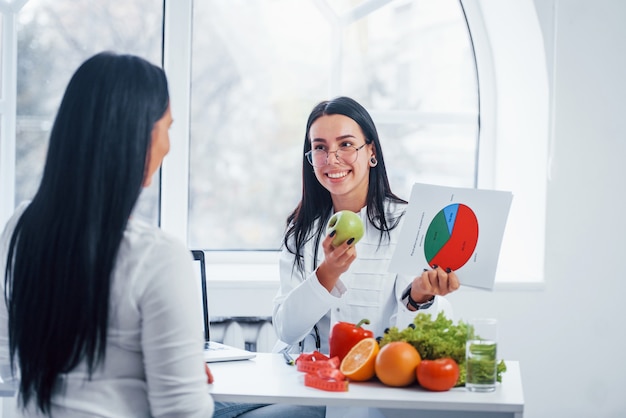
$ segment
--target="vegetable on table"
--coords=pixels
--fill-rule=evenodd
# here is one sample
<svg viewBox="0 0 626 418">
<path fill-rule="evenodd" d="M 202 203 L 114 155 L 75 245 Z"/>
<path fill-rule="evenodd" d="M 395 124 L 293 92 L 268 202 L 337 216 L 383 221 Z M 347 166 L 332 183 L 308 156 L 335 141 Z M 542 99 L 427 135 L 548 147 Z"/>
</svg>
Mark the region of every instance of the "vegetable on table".
<svg viewBox="0 0 626 418">
<path fill-rule="evenodd" d="M 331 358 L 337 356 L 341 362 L 351 348 L 355 346 L 360 340 L 367 338 L 373 338 L 374 336 L 372 331 L 362 328 L 362 324 L 368 324 L 371 322 L 367 319 L 363 319 L 356 324 L 345 322 L 339 322 L 334 325 L 329 336 L 329 352 Z"/>
<path fill-rule="evenodd" d="M 448 357 L 434 360 L 424 360 L 417 366 L 417 378 L 419 385 L 428 390 L 435 391 L 446 391 L 455 386 L 460 373 L 458 365 L 455 360 Z"/>
<path fill-rule="evenodd" d="M 442 358 L 452 358 L 457 364 L 459 368 L 459 376 L 455 386 L 464 386 L 466 381 L 466 357 L 465 352 L 469 325 L 461 320 L 456 325 L 452 320 L 447 318 L 443 312 L 439 313 L 433 320 L 431 314 L 419 313 L 415 316 L 413 323 L 401 330 L 396 327 L 391 327 L 380 339 L 381 350 L 387 344 L 394 341 L 405 341 L 413 345 L 418 351 L 423 360 L 434 360 Z M 502 359 L 497 366 L 497 381 L 502 382 L 502 375 L 506 370 L 506 365 Z"/>
</svg>

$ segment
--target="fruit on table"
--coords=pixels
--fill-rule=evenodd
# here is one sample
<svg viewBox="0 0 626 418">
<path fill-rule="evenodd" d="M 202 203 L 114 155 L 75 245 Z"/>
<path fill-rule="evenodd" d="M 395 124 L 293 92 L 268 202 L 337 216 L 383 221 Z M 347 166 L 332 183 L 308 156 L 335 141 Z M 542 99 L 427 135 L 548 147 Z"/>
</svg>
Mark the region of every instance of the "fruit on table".
<svg viewBox="0 0 626 418">
<path fill-rule="evenodd" d="M 385 385 L 398 387 L 407 386 L 415 382 L 417 377 L 417 368 L 421 361 L 420 354 L 414 346 L 404 341 L 395 341 L 386 344 L 381 347 L 375 362 L 375 373 L 379 380 Z"/>
<path fill-rule="evenodd" d="M 455 386 L 458 380 L 460 371 L 457 362 L 450 358 L 439 358 L 441 359 L 429 360 L 422 360 L 417 368 L 417 378 L 419 385 L 428 390 L 435 391 L 446 391 Z"/>
<path fill-rule="evenodd" d="M 327 234 L 331 233 L 334 229 L 336 233 L 332 241 L 332 246 L 337 247 L 349 239 L 354 238 L 352 245 L 357 243 L 364 236 L 364 225 L 359 215 L 349 210 L 342 210 L 335 213 L 330 219 L 327 226 Z"/>
<path fill-rule="evenodd" d="M 370 323 L 369 319 L 363 319 L 356 324 L 346 322 L 337 322 L 333 327 L 329 336 L 329 351 L 330 357 L 339 357 L 339 360 L 343 360 L 345 356 L 356 343 L 365 338 L 370 338 L 374 336 L 372 331 L 362 328 L 361 325 Z"/>
<path fill-rule="evenodd" d="M 379 350 L 379 345 L 375 338 L 369 337 L 359 341 L 345 356 L 340 365 L 340 372 L 349 379 L 355 381 L 365 381 L 375 377 L 375 363 Z"/>
</svg>

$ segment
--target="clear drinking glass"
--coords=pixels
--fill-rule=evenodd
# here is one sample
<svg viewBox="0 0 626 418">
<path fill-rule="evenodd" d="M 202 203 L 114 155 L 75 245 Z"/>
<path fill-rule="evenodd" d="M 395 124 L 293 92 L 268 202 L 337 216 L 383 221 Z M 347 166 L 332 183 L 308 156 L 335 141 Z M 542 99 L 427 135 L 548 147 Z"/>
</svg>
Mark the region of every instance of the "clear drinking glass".
<svg viewBox="0 0 626 418">
<path fill-rule="evenodd" d="M 497 367 L 497 319 L 473 319 L 468 322 L 468 337 L 466 345 L 466 387 L 469 391 L 478 392 L 489 392 L 494 391 L 496 387 Z"/>
</svg>

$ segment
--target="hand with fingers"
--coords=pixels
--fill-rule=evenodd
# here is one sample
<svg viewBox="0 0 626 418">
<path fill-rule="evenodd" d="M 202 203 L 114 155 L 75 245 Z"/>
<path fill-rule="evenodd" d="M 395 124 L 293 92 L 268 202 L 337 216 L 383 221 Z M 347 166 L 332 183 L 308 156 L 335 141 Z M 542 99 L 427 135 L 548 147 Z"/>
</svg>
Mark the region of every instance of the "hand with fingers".
<svg viewBox="0 0 626 418">
<path fill-rule="evenodd" d="M 433 269 L 424 269 L 423 273 L 419 276 L 415 277 L 412 283 L 410 293 L 411 299 L 418 303 L 424 303 L 436 296 L 444 296 L 457 290 L 460 286 L 458 278 L 455 272 L 448 268 L 444 269 L 438 266 L 433 266 Z"/>
<path fill-rule="evenodd" d="M 321 284 L 330 291 L 335 285 L 341 274 L 345 273 L 357 257 L 356 249 L 354 243 L 354 239 L 350 239 L 336 247 L 331 244 L 336 231 L 331 231 L 322 242 L 322 245 L 325 257 L 317 270 L 317 277 Z"/>
<path fill-rule="evenodd" d="M 212 383 L 214 382 L 214 378 L 208 364 L 204 363 L 205 371 L 205 373 L 207 377 L 207 383 L 211 384 Z"/>
</svg>

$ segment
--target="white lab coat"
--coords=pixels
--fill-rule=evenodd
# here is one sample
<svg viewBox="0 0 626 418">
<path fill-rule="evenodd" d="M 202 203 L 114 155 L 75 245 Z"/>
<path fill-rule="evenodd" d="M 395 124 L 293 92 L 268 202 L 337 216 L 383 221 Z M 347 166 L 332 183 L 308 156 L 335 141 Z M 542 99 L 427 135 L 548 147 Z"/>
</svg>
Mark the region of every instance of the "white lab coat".
<svg viewBox="0 0 626 418">
<path fill-rule="evenodd" d="M 313 268 L 315 239 L 308 240 L 304 250 L 305 275 L 294 267 L 294 255 L 283 247 L 280 259 L 280 287 L 274 300 L 273 323 L 279 341 L 273 351 L 278 351 L 291 344 L 290 352 L 319 350 L 324 353 L 329 353 L 328 336 L 332 325 L 339 321 L 356 323 L 365 318 L 371 323 L 363 326 L 373 332 L 375 337 L 382 336 L 386 327 L 397 326 L 400 330 L 411 324 L 417 312 L 408 310 L 401 301 L 402 293 L 415 277 L 388 272 L 388 267 L 396 246 L 404 217 L 396 228 L 390 231 L 390 239 L 385 238 L 379 245 L 380 233 L 367 219 L 367 208 L 363 208 L 359 214 L 365 226 L 365 236 L 356 244 L 357 258 L 329 293 L 320 283 Z M 445 311 L 447 318 L 453 318 L 452 306 L 445 298 L 437 296 L 432 306 L 419 312 L 429 313 L 435 316 L 440 311 Z M 386 203 L 387 220 L 401 216 L 406 208 L 406 204 Z M 320 243 L 317 256 L 317 267 L 323 262 L 324 253 Z M 317 325 L 319 336 L 319 349 L 315 341 L 313 326 Z M 429 266 L 418 266 L 414 275 L 421 274 L 422 269 Z M 300 348 L 298 343 L 304 339 L 304 346 Z"/>
</svg>

